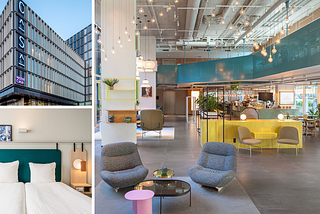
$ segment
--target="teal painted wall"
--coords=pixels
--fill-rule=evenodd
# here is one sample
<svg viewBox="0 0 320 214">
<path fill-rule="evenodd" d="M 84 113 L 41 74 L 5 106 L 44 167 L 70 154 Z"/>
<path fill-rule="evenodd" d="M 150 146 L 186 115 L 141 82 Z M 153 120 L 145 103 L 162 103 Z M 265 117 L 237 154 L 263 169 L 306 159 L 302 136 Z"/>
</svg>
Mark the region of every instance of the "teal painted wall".
<svg viewBox="0 0 320 214">
<path fill-rule="evenodd" d="M 268 60 L 270 53 L 270 46 L 267 47 L 268 57 L 263 57 L 260 52 L 247 56 L 202 62 L 186 64 L 176 66 L 172 65 L 162 65 L 158 66 L 157 80 L 157 84 L 191 83 L 196 83 L 222 81 L 238 81 L 258 78 L 284 72 L 303 68 L 318 65 L 320 65 L 320 19 L 317 20 L 302 28 L 282 39 L 280 44 L 276 45 L 277 53 L 272 55 L 273 59 L 273 63 L 269 63 Z"/>
</svg>

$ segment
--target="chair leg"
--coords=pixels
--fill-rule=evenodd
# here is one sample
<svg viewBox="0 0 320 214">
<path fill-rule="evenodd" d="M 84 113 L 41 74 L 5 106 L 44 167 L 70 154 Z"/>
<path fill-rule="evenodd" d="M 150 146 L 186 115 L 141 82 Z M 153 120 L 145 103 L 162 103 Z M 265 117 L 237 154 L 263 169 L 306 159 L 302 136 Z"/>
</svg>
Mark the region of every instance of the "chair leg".
<svg viewBox="0 0 320 214">
<path fill-rule="evenodd" d="M 296 145 L 296 157 L 298 154 L 298 145 Z"/>
<path fill-rule="evenodd" d="M 222 191 L 223 187 L 214 187 L 216 188 L 218 192 Z"/>
<path fill-rule="evenodd" d="M 252 156 L 251 145 L 249 146 L 250 148 L 250 156 Z"/>
<path fill-rule="evenodd" d="M 116 193 L 118 192 L 119 188 L 113 188 Z"/>
<path fill-rule="evenodd" d="M 277 153 L 279 153 L 279 142 L 277 148 Z"/>
<path fill-rule="evenodd" d="M 239 140 L 238 147 L 238 154 L 239 152 L 240 146 L 240 142 Z"/>
<path fill-rule="evenodd" d="M 262 154 L 262 144 L 260 144 L 261 152 Z"/>
</svg>

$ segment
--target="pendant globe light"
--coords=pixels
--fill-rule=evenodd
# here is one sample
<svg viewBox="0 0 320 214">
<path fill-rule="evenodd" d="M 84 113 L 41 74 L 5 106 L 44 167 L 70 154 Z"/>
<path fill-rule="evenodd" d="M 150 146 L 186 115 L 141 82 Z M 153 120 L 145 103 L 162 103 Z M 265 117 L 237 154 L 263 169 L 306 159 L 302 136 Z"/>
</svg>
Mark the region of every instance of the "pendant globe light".
<svg viewBox="0 0 320 214">
<path fill-rule="evenodd" d="M 154 61 L 153 61 L 148 58 L 147 59 L 144 63 L 145 72 L 153 72 L 153 67 L 154 69 L 155 65 Z M 149 53 L 148 55 L 149 51 L 149 42 L 147 46 L 147 43 L 145 47 L 146 49 L 146 54 L 148 57 Z M 149 30 L 147 33 L 148 38 L 147 36 L 148 39 L 149 36 Z M 150 20 L 147 21 L 148 25 L 149 25 Z"/>
<path fill-rule="evenodd" d="M 277 53 L 277 51 L 275 47 L 275 44 L 273 47 L 272 53 L 275 54 Z"/>
</svg>

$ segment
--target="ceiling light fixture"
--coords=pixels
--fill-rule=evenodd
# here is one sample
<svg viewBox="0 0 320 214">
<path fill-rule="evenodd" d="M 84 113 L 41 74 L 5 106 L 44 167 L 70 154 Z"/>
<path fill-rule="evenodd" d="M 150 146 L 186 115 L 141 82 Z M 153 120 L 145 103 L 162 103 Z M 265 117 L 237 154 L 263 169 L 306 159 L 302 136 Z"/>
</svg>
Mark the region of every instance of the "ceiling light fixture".
<svg viewBox="0 0 320 214">
<path fill-rule="evenodd" d="M 284 27 L 282 25 L 282 29 L 280 33 L 282 35 L 284 35 L 285 34 Z"/>
<path fill-rule="evenodd" d="M 249 43 L 247 42 L 249 42 L 249 38 L 246 36 L 245 42 Z"/>
<path fill-rule="evenodd" d="M 238 28 L 238 32 L 237 35 L 240 36 L 241 34 L 240 30 Z"/>
<path fill-rule="evenodd" d="M 251 26 L 249 33 L 252 37 L 253 34 L 252 27 Z"/>
<path fill-rule="evenodd" d="M 148 0 L 149 3 L 153 3 L 153 0 Z"/>
<path fill-rule="evenodd" d="M 232 30 L 233 28 L 231 24 L 230 22 L 229 29 Z"/>
<path fill-rule="evenodd" d="M 241 7 L 240 12 L 241 15 L 245 14 L 244 13 L 243 7 Z"/>
<path fill-rule="evenodd" d="M 235 2 L 236 7 L 237 6 L 239 5 L 239 1 L 237 0 Z"/>
<path fill-rule="evenodd" d="M 146 23 L 145 24 L 143 28 L 145 30 L 147 30 L 148 29 Z"/>
<path fill-rule="evenodd" d="M 129 34 L 127 41 L 130 42 L 131 42 L 131 39 Z"/>
<path fill-rule="evenodd" d="M 151 21 L 153 23 L 156 21 L 153 15 L 153 19 L 152 17 Z"/>
<path fill-rule="evenodd" d="M 160 18 L 161 17 L 164 15 L 162 11 L 162 8 L 159 14 Z"/>
<path fill-rule="evenodd" d="M 280 38 L 278 37 L 276 41 L 276 44 L 280 44 L 281 42 Z"/>
<path fill-rule="evenodd" d="M 277 53 L 277 51 L 275 47 L 275 44 L 273 47 L 272 53 L 275 54 Z"/>
<path fill-rule="evenodd" d="M 113 56 L 115 53 L 115 51 L 114 46 L 111 52 Z"/>
<path fill-rule="evenodd" d="M 139 34 L 139 30 L 136 30 L 135 35 L 138 36 Z"/>
<path fill-rule="evenodd" d="M 224 17 L 222 17 L 221 24 L 224 25 L 225 24 Z"/>
<path fill-rule="evenodd" d="M 287 15 L 285 23 L 288 25 L 290 22 L 289 18 L 288 17 Z"/>
<path fill-rule="evenodd" d="M 179 21 L 177 21 L 177 26 L 179 26 Z"/>
<path fill-rule="evenodd" d="M 213 11 L 211 15 L 213 18 L 216 16 L 213 8 Z"/>
<path fill-rule="evenodd" d="M 246 25 L 244 26 L 249 26 L 250 23 L 249 22 L 247 17 L 246 20 L 244 24 Z"/>
<path fill-rule="evenodd" d="M 144 10 L 142 6 L 142 2 L 141 1 L 141 6 L 139 10 L 139 13 L 142 14 L 144 13 Z"/>
<path fill-rule="evenodd" d="M 268 60 L 268 62 L 272 63 L 270 62 L 273 62 L 273 57 L 272 59 L 271 52 Z"/>
<path fill-rule="evenodd" d="M 107 55 L 106 53 L 104 60 L 107 61 L 108 61 Z"/>
<path fill-rule="evenodd" d="M 292 5 L 292 7 L 290 11 L 291 15 L 292 14 L 295 12 L 294 5 Z"/>
<path fill-rule="evenodd" d="M 133 18 L 131 22 L 133 25 L 136 23 L 135 17 L 133 15 Z"/>
<path fill-rule="evenodd" d="M 175 3 L 179 3 L 179 0 L 175 0 Z"/>
<path fill-rule="evenodd" d="M 170 11 L 172 9 L 170 3 L 169 4 L 167 10 Z"/>
<path fill-rule="evenodd" d="M 126 34 L 127 36 L 128 32 L 127 27 L 125 27 L 124 34 Z"/>
</svg>

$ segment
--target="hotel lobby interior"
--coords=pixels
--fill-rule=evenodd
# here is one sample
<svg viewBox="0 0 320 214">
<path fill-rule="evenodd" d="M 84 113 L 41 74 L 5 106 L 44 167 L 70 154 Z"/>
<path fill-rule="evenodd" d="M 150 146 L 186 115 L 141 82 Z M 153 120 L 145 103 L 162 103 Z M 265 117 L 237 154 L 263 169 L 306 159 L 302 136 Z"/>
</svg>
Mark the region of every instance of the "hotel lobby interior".
<svg viewBox="0 0 320 214">
<path fill-rule="evenodd" d="M 97 59 L 92 69 L 97 71 L 95 82 L 96 89 L 95 104 L 95 213 L 147 214 L 156 213 L 202 214 L 217 213 L 317 213 L 320 208 L 320 147 L 319 143 L 320 129 L 320 40 L 320 0 L 134 0 L 95 0 L 95 17 L 94 52 L 92 57 Z"/>
</svg>

